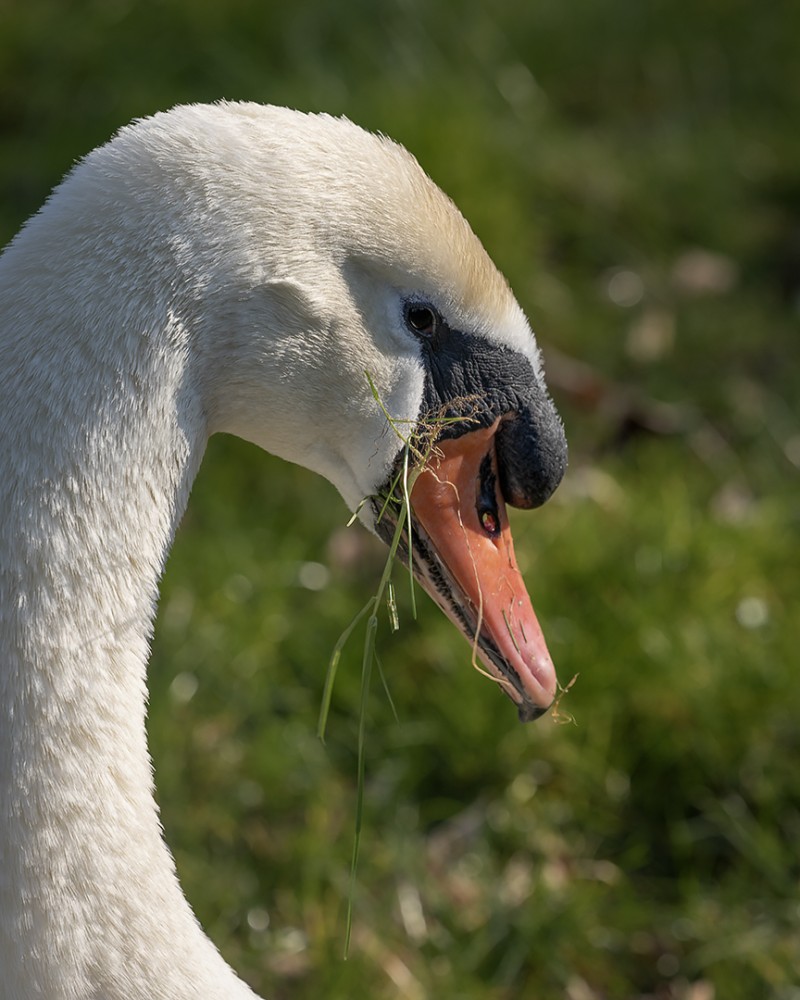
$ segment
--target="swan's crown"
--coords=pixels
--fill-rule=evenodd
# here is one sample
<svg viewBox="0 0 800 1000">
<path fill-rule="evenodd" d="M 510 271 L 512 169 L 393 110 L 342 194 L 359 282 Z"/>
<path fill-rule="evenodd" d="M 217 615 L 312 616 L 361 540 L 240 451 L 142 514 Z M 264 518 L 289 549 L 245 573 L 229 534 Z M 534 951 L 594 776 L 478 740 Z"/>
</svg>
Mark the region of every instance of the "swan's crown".
<svg viewBox="0 0 800 1000">
<path fill-rule="evenodd" d="M 208 206 L 223 205 L 223 184 L 245 201 L 248 227 L 255 242 L 282 230 L 304 256 L 310 246 L 325 247 L 344 263 L 363 266 L 407 287 L 398 290 L 433 298 L 454 326 L 483 334 L 526 354 L 539 370 L 538 352 L 527 321 L 508 286 L 457 207 L 425 173 L 415 158 L 401 145 L 382 135 L 369 133 L 346 119 L 257 104 L 224 102 L 216 105 L 191 105 L 179 107 L 123 129 L 110 148 L 141 143 L 171 173 L 180 164 L 188 185 L 197 187 Z M 293 193 L 289 204 L 284 200 L 287 189 Z"/>
</svg>

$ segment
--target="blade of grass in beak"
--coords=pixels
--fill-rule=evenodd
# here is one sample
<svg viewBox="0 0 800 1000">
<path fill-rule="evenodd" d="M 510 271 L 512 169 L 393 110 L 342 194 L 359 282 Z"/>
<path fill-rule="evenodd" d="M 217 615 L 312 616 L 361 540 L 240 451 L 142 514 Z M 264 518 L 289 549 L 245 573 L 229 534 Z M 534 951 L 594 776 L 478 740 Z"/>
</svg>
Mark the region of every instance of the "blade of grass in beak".
<svg viewBox="0 0 800 1000">
<path fill-rule="evenodd" d="M 415 594 L 415 584 L 413 570 L 413 550 L 411 526 L 412 522 L 412 516 L 410 500 L 410 495 L 413 482 L 409 484 L 409 448 L 408 445 L 405 449 L 403 468 L 403 496 L 408 524 L 408 564 L 410 587 L 410 594 L 413 620 L 417 621 L 417 614 Z"/>
<path fill-rule="evenodd" d="M 406 518 L 406 507 L 400 509 L 388 557 L 377 591 L 357 614 L 340 636 L 333 650 L 327 669 L 317 729 L 318 738 L 324 743 L 333 687 L 343 649 L 355 628 L 368 613 L 373 612 L 379 607 L 384 592 L 387 588 Z"/>
<path fill-rule="evenodd" d="M 390 621 L 391 631 L 395 632 L 399 630 L 399 620 L 393 584 L 389 581 L 387 589 L 387 605 Z"/>
<path fill-rule="evenodd" d="M 365 742 L 367 705 L 372 663 L 375 650 L 375 638 L 378 622 L 377 615 L 373 612 L 367 622 L 362 669 L 362 677 L 358 742 L 357 793 L 355 827 L 348 897 L 344 958 L 348 958 L 352 927 L 353 908 L 362 826 L 365 777 Z"/>
<path fill-rule="evenodd" d="M 373 397 L 392 428 L 405 445 L 409 447 L 410 443 L 408 439 L 401 433 L 397 426 L 399 422 L 407 423 L 407 421 L 399 421 L 391 416 L 385 406 L 370 374 L 368 370 L 364 372 Z"/>
<path fill-rule="evenodd" d="M 399 716 L 396 709 L 380 659 L 376 653 L 375 657 L 375 661 L 386 697 L 392 712 L 395 722 L 399 722 Z"/>
<path fill-rule="evenodd" d="M 317 735 L 324 744 L 327 722 L 335 679 L 342 651 L 353 631 L 366 614 L 374 608 L 376 601 L 376 597 L 372 596 L 365 605 L 357 614 L 338 639 L 330 658 L 324 684 L 323 695 L 317 729 Z"/>
<path fill-rule="evenodd" d="M 362 680 L 358 742 L 357 793 L 355 829 L 348 896 L 344 958 L 348 955 L 351 936 L 354 897 L 361 838 L 365 776 L 365 746 L 367 705 L 372 665 L 375 654 L 375 639 L 378 622 L 377 613 L 388 585 L 406 517 L 406 510 L 403 506 L 399 511 L 398 519 L 388 557 L 376 593 L 358 617 L 371 610 L 367 623 L 362 661 Z M 358 618 L 350 627 L 350 632 L 357 622 Z"/>
</svg>

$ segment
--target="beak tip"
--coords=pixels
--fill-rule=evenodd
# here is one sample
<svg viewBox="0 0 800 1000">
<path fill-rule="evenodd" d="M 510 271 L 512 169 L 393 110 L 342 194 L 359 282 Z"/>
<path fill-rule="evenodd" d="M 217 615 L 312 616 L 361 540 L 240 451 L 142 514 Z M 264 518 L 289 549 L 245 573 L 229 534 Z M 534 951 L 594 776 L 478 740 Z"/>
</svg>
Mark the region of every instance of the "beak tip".
<svg viewBox="0 0 800 1000">
<path fill-rule="evenodd" d="M 525 723 L 532 722 L 538 719 L 543 715 L 547 713 L 552 705 L 552 702 L 546 706 L 538 705 L 526 700 L 518 704 L 518 715 L 520 722 Z"/>
</svg>

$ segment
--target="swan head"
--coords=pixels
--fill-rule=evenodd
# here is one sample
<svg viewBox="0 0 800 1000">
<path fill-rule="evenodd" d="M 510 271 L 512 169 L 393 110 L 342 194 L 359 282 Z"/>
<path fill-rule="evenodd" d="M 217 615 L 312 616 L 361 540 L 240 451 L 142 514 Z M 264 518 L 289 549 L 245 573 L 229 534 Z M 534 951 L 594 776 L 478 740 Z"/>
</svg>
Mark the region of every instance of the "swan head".
<svg viewBox="0 0 800 1000">
<path fill-rule="evenodd" d="M 341 119 L 249 104 L 182 107 L 137 123 L 91 155 L 72 182 L 111 189 L 117 206 L 123 197 L 126 229 L 137 212 L 159 221 L 139 250 L 143 268 L 172 274 L 170 310 L 191 339 L 196 364 L 191 377 L 201 395 L 208 430 L 234 433 L 327 477 L 369 528 L 390 541 L 402 506 L 390 500 L 411 456 L 411 526 L 404 528 L 399 549 L 425 588 L 464 633 L 488 671 L 499 680 L 526 720 L 543 713 L 556 693 L 555 673 L 514 557 L 505 505 L 531 509 L 544 502 L 558 485 L 567 464 L 563 427 L 548 395 L 535 337 L 513 294 L 460 213 L 401 146 Z"/>
</svg>

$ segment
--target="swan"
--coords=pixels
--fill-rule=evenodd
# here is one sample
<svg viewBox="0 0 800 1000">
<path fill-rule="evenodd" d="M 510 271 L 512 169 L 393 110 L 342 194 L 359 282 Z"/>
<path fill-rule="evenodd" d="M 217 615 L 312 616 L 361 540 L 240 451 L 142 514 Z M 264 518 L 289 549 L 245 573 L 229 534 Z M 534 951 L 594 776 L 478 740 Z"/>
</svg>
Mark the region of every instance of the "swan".
<svg viewBox="0 0 800 1000">
<path fill-rule="evenodd" d="M 562 425 L 546 390 L 537 343 L 518 303 L 461 215 L 402 147 L 345 120 L 251 103 L 183 106 L 131 124 L 77 165 L 0 256 L 0 999 L 5 1000 L 242 1000 L 255 997 L 207 939 L 179 887 L 171 854 L 161 835 L 145 732 L 146 666 L 160 575 L 210 434 L 228 431 L 328 478 L 368 528 L 391 540 L 400 507 L 380 505 L 404 460 L 404 445 L 388 418 L 424 421 L 445 412 L 438 443 L 410 491 L 414 519 L 401 544 L 422 584 L 466 636 L 525 721 L 547 710 L 557 689 L 554 668 L 515 562 L 504 504 L 530 509 L 548 498 L 565 472 L 566 448 Z"/>
</svg>

